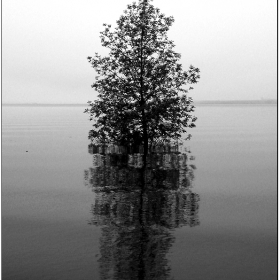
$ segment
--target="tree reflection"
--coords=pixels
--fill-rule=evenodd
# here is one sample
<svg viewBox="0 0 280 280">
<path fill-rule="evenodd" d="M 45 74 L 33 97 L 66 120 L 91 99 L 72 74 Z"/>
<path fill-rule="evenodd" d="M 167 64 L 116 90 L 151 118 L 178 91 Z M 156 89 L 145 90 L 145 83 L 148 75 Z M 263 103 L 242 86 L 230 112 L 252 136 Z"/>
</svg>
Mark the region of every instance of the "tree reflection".
<svg viewBox="0 0 280 280">
<path fill-rule="evenodd" d="M 85 182 L 95 193 L 95 203 L 91 206 L 92 218 L 88 223 L 102 227 L 102 236 L 100 242 L 100 267 L 101 279 L 170 279 L 170 273 L 171 269 L 168 263 L 167 254 L 175 240 L 172 229 L 188 225 L 192 227 L 199 225 L 198 212 L 199 195 L 191 191 L 194 174 L 195 165 L 188 163 L 195 158 L 187 151 L 179 152 L 178 147 L 172 148 L 155 147 L 150 152 L 147 159 L 147 166 L 143 169 L 141 153 L 133 153 L 128 149 L 120 147 L 99 147 L 89 144 L 89 151 L 93 156 L 93 167 L 85 171 Z"/>
</svg>

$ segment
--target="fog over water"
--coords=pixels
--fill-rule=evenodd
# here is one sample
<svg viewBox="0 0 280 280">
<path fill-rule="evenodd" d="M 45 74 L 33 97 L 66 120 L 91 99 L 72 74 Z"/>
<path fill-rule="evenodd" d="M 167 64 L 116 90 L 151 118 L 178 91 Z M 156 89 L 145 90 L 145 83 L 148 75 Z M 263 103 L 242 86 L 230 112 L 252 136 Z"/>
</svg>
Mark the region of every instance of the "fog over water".
<svg viewBox="0 0 280 280">
<path fill-rule="evenodd" d="M 78 1 L 54 0 L 3 0 L 2 33 L 3 37 L 2 46 L 3 53 L 2 60 L 2 98 L 4 103 L 82 103 L 96 98 L 97 94 L 90 86 L 94 82 L 95 72 L 90 66 L 86 58 L 94 55 L 96 51 L 102 55 L 107 53 L 106 49 L 101 47 L 99 32 L 103 31 L 103 23 L 111 24 L 115 27 L 116 22 L 132 0 L 108 0 L 104 1 L 82 0 Z M 191 63 L 201 70 L 201 79 L 192 94 L 196 100 L 218 100 L 277 99 L 277 1 L 273 0 L 199 0 L 195 1 L 181 0 L 154 0 L 153 5 L 157 7 L 167 16 L 174 16 L 175 21 L 168 34 L 169 38 L 176 44 L 175 51 L 181 54 L 182 58 L 180 62 L 186 71 Z"/>
<path fill-rule="evenodd" d="M 139 273 L 135 279 L 147 279 L 143 275 L 154 275 L 152 279 L 248 279 L 277 279 L 277 234 L 276 105 L 197 105 L 195 114 L 198 118 L 196 128 L 191 129 L 192 139 L 184 144 L 188 151 L 188 166 L 193 165 L 193 177 L 186 176 L 191 183 L 183 195 L 176 191 L 178 173 L 162 173 L 155 181 L 174 189 L 164 191 L 155 196 L 151 193 L 141 195 L 134 191 L 95 192 L 95 186 L 99 181 L 86 181 L 85 172 L 92 178 L 90 170 L 94 170 L 94 155 L 89 153 L 87 134 L 91 125 L 81 107 L 3 106 L 2 120 L 2 279 L 124 279 L 121 273 L 128 270 L 133 274 L 136 269 Z M 124 246 L 131 246 L 133 260 L 138 253 L 142 257 L 138 269 L 125 266 L 127 256 Z M 112 278 L 106 278 L 116 267 L 124 267 Z M 132 209 L 142 212 L 146 220 L 141 220 Z M 136 208 L 141 197 L 145 206 Z M 177 209 L 185 212 L 175 212 L 177 203 L 182 206 Z M 192 200 L 192 193 L 198 196 L 199 200 Z M 112 166 L 107 177 L 115 172 Z M 123 182 L 128 188 L 134 185 Z"/>
</svg>

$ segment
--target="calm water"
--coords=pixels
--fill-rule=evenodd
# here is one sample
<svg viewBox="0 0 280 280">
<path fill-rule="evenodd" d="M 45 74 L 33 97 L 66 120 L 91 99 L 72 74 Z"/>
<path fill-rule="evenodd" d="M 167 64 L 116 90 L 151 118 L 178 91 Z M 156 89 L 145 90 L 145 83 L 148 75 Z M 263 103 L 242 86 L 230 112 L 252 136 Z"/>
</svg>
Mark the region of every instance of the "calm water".
<svg viewBox="0 0 280 280">
<path fill-rule="evenodd" d="M 2 279 L 76 279 L 194 279 L 251 279 L 277 279 L 277 141 L 276 119 L 277 109 L 275 105 L 214 106 L 198 105 L 196 111 L 197 127 L 191 130 L 193 138 L 185 144 L 195 159 L 188 163 L 195 165 L 188 195 L 177 192 L 166 192 L 138 194 L 140 192 L 101 192 L 93 191 L 93 181 L 84 176 L 92 171 L 97 160 L 88 151 L 87 133 L 91 126 L 83 112 L 84 107 L 34 107 L 2 106 Z M 139 200 L 144 206 L 145 220 L 139 219 Z M 181 200 L 187 208 L 187 212 L 182 213 Z M 200 198 L 192 203 L 191 193 Z M 142 269 L 135 274 L 136 263 Z M 104 171 L 99 170 L 98 177 Z M 175 177 L 169 173 L 168 178 Z"/>
</svg>

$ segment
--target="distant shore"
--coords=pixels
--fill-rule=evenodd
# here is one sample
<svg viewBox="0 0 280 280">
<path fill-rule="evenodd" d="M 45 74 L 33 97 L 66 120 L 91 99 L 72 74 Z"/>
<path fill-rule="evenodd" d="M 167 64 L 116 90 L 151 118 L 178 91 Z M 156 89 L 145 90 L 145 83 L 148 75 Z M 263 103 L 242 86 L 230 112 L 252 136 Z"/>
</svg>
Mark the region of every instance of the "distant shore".
<svg viewBox="0 0 280 280">
<path fill-rule="evenodd" d="M 275 99 L 265 99 L 263 100 L 212 100 L 197 100 L 199 101 L 194 100 L 194 104 L 196 105 L 203 104 L 209 104 L 217 105 L 221 104 L 221 105 L 225 104 L 229 105 L 234 104 L 238 105 L 247 104 L 253 104 L 251 105 L 257 104 L 255 105 L 262 104 L 277 104 L 277 100 Z"/>
<path fill-rule="evenodd" d="M 264 99 L 262 100 L 194 100 L 194 105 L 201 105 L 199 104 L 208 105 L 261 105 L 270 104 L 277 105 L 277 100 L 275 99 Z"/>
<path fill-rule="evenodd" d="M 268 104 L 277 105 L 277 100 L 275 99 L 265 99 L 263 100 L 194 100 L 194 105 L 247 105 L 261 105 Z M 85 102 L 84 104 L 69 104 L 71 103 L 65 104 L 54 104 L 48 103 L 50 104 L 44 103 L 3 103 L 2 106 L 57 106 L 64 106 L 62 107 L 69 106 L 73 107 L 75 106 L 82 107 L 86 107 L 89 105 Z"/>
</svg>

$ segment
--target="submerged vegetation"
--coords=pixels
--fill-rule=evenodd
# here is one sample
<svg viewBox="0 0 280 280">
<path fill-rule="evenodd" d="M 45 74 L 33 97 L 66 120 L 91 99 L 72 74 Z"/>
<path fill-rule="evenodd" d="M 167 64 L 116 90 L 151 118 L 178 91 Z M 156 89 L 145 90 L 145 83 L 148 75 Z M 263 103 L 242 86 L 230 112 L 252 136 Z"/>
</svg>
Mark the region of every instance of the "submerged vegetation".
<svg viewBox="0 0 280 280">
<path fill-rule="evenodd" d="M 94 57 L 88 57 L 88 60 L 97 73 L 95 80 L 92 86 L 98 93 L 98 99 L 93 102 L 89 101 L 89 107 L 84 111 L 90 114 L 90 120 L 94 120 L 93 128 L 89 133 L 89 138 L 97 143 L 127 145 L 132 143 L 143 146 L 143 153 L 146 157 L 150 145 L 159 141 L 167 142 L 179 140 L 188 127 L 194 127 L 196 119 L 192 114 L 194 110 L 192 99 L 186 95 L 192 87 L 186 89 L 184 85 L 198 83 L 200 69 L 190 66 L 188 71 L 183 71 L 182 66 L 179 62 L 181 55 L 174 51 L 174 43 L 167 36 L 167 32 L 174 21 L 173 17 L 167 17 L 151 4 L 151 0 L 140 0 L 129 5 L 117 22 L 117 26 L 114 30 L 110 24 L 104 24 L 105 29 L 101 34 L 101 45 L 109 49 L 109 56 L 101 57 L 97 52 Z"/>
</svg>

